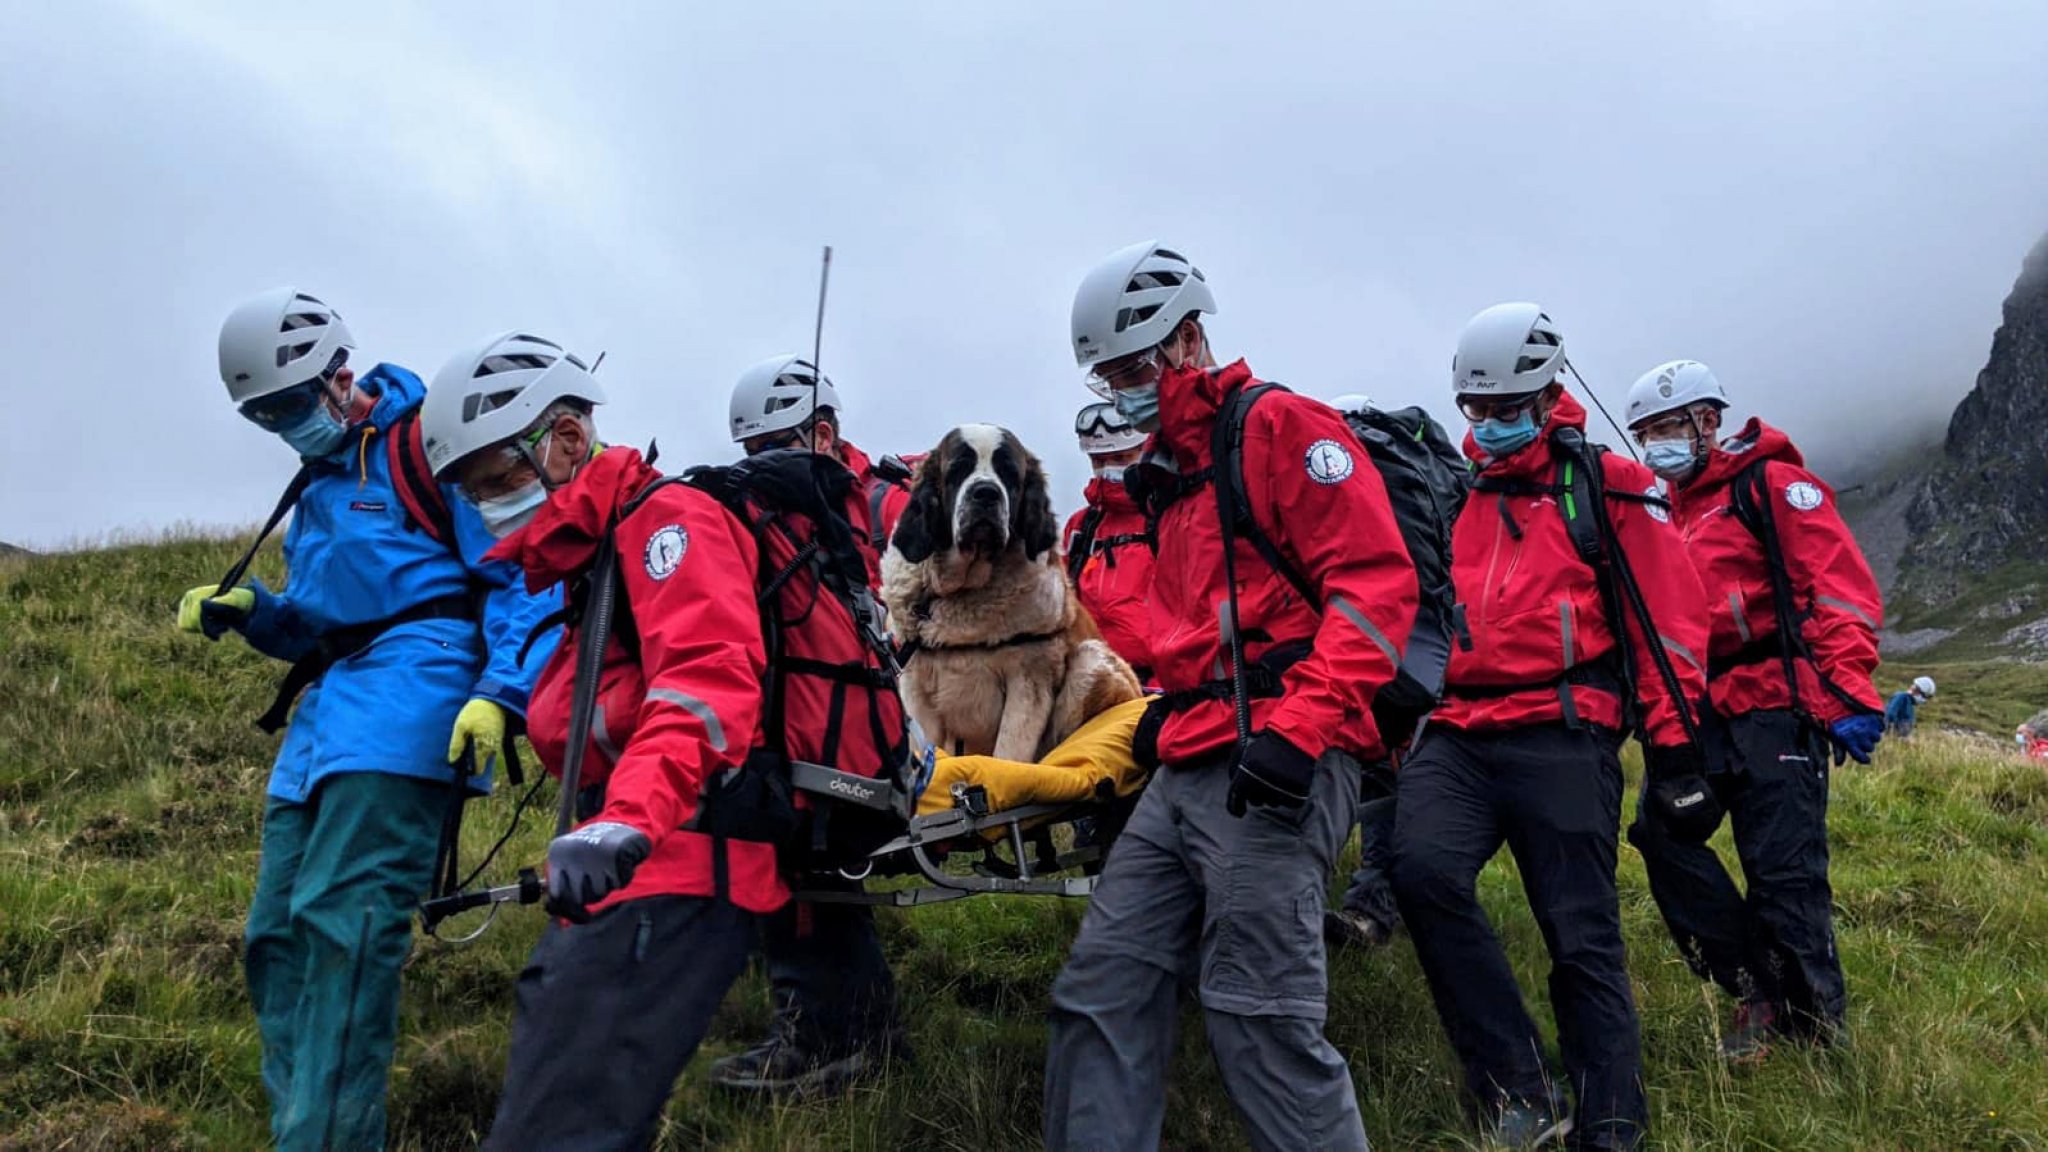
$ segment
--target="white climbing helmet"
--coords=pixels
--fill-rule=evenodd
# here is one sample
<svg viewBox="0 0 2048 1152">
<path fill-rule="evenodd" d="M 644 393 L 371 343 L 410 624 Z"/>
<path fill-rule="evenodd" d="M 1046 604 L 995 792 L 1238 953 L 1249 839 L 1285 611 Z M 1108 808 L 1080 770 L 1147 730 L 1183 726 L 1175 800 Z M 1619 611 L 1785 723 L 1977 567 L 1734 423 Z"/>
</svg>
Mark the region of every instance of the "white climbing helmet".
<svg viewBox="0 0 2048 1152">
<path fill-rule="evenodd" d="M 593 405 L 605 403 L 606 397 L 583 360 L 552 341 L 529 334 L 508 331 L 453 357 L 434 377 L 421 411 L 421 431 L 428 464 L 439 481 L 448 482 L 454 467 L 475 452 L 512 440 L 539 420 L 549 406 L 567 398 Z"/>
<path fill-rule="evenodd" d="M 1557 379 L 1565 364 L 1562 336 L 1550 318 L 1535 303 L 1519 302 L 1494 305 L 1472 316 L 1460 334 L 1452 369 L 1455 396 L 1520 396 L 1540 391 Z"/>
<path fill-rule="evenodd" d="M 1120 250 L 1101 261 L 1086 275 L 1076 292 L 1071 315 L 1071 329 L 1077 365 L 1085 368 L 1157 346 L 1170 338 L 1176 326 L 1190 313 L 1214 313 L 1217 309 L 1213 294 L 1202 273 L 1184 256 L 1149 240 Z M 1091 380 L 1091 384 L 1100 394 L 1103 390 Z"/>
<path fill-rule="evenodd" d="M 1362 393 L 1348 393 L 1339 396 L 1330 401 L 1330 406 L 1340 413 L 1347 415 L 1361 415 L 1373 409 L 1373 404 L 1369 395 Z"/>
<path fill-rule="evenodd" d="M 759 362 L 745 370 L 733 388 L 730 404 L 730 432 L 735 444 L 755 437 L 802 427 L 812 416 L 815 408 L 841 410 L 840 399 L 829 378 L 818 372 L 810 362 L 795 355 L 779 355 Z"/>
<path fill-rule="evenodd" d="M 1919 676 L 1913 681 L 1912 686 L 1924 698 L 1932 698 L 1936 693 L 1936 682 L 1929 676 Z"/>
<path fill-rule="evenodd" d="M 1137 429 L 1109 402 L 1096 402 L 1080 408 L 1075 421 L 1075 431 L 1082 450 L 1089 455 L 1120 452 L 1139 447 L 1147 440 L 1147 434 Z"/>
<path fill-rule="evenodd" d="M 1671 412 L 1688 409 L 1696 403 L 1705 402 L 1724 409 L 1730 405 L 1725 393 L 1712 371 L 1703 363 L 1691 360 L 1675 360 L 1651 369 L 1636 380 L 1627 396 L 1625 422 L 1633 432 L 1647 421 Z"/>
<path fill-rule="evenodd" d="M 339 314 L 319 300 L 288 286 L 267 291 L 234 307 L 221 327 L 218 345 L 219 368 L 232 400 L 238 405 L 322 377 L 334 363 L 336 354 L 355 347 L 355 340 Z"/>
</svg>

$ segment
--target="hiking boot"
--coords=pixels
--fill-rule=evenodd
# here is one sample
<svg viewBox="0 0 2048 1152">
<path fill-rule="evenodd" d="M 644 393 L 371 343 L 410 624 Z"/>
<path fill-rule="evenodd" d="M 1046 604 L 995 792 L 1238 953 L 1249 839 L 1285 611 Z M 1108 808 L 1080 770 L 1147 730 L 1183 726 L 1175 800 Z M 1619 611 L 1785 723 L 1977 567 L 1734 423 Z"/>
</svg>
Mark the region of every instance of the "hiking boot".
<svg viewBox="0 0 2048 1152">
<path fill-rule="evenodd" d="M 1340 950 L 1355 948 L 1380 948 L 1390 943 L 1394 935 L 1394 926 L 1365 913 L 1343 908 L 1326 910 L 1324 917 L 1324 935 L 1326 943 Z"/>
<path fill-rule="evenodd" d="M 1536 1149 L 1555 1144 L 1560 1146 L 1573 1129 L 1574 1122 L 1561 1097 L 1553 1096 L 1546 1100 L 1536 1102 L 1512 1097 L 1502 1104 L 1496 1123 L 1487 1135 L 1493 1142 L 1503 1147 L 1518 1150 Z"/>
<path fill-rule="evenodd" d="M 1745 1001 L 1738 1005 L 1733 1028 L 1721 1039 L 1720 1052 L 1722 1058 L 1734 1064 L 1757 1064 L 1766 1057 L 1780 1031 L 1777 1008 L 1769 1001 Z"/>
<path fill-rule="evenodd" d="M 726 1090 L 788 1098 L 800 1098 L 837 1093 L 880 1063 L 869 1049 L 857 1049 L 835 1058 L 807 1047 L 789 1036 L 777 1035 L 750 1050 L 715 1062 L 710 1070 L 711 1083 Z"/>
</svg>

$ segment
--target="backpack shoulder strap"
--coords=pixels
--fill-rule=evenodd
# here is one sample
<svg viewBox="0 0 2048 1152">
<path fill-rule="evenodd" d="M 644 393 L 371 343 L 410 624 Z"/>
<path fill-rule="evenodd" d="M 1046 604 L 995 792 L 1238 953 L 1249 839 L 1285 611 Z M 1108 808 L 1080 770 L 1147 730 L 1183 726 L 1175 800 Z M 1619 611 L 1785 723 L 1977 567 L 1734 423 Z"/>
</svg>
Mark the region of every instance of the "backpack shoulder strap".
<svg viewBox="0 0 2048 1152">
<path fill-rule="evenodd" d="M 1231 529 L 1249 541 L 1267 564 L 1286 580 L 1311 607 L 1320 612 L 1323 605 L 1305 575 L 1281 553 L 1276 545 L 1259 524 L 1250 504 L 1243 468 L 1243 447 L 1246 423 L 1252 406 L 1263 396 L 1275 390 L 1286 391 L 1283 386 L 1272 382 L 1263 382 L 1233 393 L 1226 408 L 1219 416 L 1212 441 L 1212 467 L 1226 506 L 1231 510 Z"/>
<path fill-rule="evenodd" d="M 1767 491 L 1768 483 L 1765 471 L 1768 459 L 1759 459 L 1745 465 L 1736 475 L 1730 485 L 1731 511 L 1765 548 L 1772 564 L 1782 563 L 1782 559 L 1772 520 Z"/>
<path fill-rule="evenodd" d="M 870 542 L 877 555 L 886 551 L 889 544 L 889 536 L 884 516 L 884 507 L 888 493 L 892 485 L 886 482 L 871 484 L 868 494 L 868 507 L 870 519 Z"/>
<path fill-rule="evenodd" d="M 1098 505 L 1090 506 L 1084 514 L 1074 537 L 1069 543 L 1066 564 L 1070 580 L 1078 581 L 1092 550 L 1095 537 L 1106 514 L 1105 509 Z"/>
<path fill-rule="evenodd" d="M 456 543 L 451 511 L 426 459 L 417 408 L 399 418 L 385 434 L 386 449 L 394 488 L 407 514 L 408 521 L 444 547 L 452 549 Z"/>
<path fill-rule="evenodd" d="M 1590 441 L 1582 441 L 1579 451 L 1558 451 L 1555 489 L 1559 508 L 1575 551 L 1586 563 L 1598 567 L 1607 555 L 1601 511 L 1597 505 L 1604 487 L 1601 476 L 1594 471 L 1603 467 L 1602 458 L 1607 449 Z"/>
</svg>

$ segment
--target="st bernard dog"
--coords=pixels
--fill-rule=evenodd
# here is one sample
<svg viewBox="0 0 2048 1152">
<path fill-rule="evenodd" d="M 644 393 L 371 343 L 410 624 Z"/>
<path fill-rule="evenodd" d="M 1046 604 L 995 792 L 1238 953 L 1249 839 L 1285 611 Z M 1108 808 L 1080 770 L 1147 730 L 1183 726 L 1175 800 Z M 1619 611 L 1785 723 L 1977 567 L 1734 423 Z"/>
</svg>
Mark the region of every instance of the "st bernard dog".
<svg viewBox="0 0 2048 1152">
<path fill-rule="evenodd" d="M 901 516 L 881 564 L 883 597 L 893 630 L 908 655 L 901 683 L 905 706 L 940 750 L 1033 762 L 1099 712 L 1141 695 L 1140 680 L 1100 637 L 1094 622 L 1081 605 L 1055 549 L 1059 531 L 1041 464 L 1008 429 L 972 423 L 950 430 L 919 467 L 908 506 Z"/>
</svg>

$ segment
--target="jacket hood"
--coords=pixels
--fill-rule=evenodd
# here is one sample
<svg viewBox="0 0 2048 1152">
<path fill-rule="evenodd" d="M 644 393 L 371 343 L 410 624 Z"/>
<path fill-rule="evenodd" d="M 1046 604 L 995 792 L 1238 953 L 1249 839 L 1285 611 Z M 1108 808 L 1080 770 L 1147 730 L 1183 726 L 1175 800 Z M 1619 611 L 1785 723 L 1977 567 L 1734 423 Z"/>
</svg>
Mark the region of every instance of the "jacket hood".
<svg viewBox="0 0 2048 1152">
<path fill-rule="evenodd" d="M 1090 507 L 1099 507 L 1110 513 L 1137 513 L 1139 510 L 1136 501 L 1122 482 L 1112 483 L 1099 477 L 1092 477 L 1084 489 L 1085 500 Z"/>
<path fill-rule="evenodd" d="M 1254 382 L 1253 374 L 1242 358 L 1226 366 L 1210 369 L 1191 368 L 1165 369 L 1160 380 L 1161 424 L 1157 438 L 1164 443 L 1182 470 L 1198 469 L 1209 464 L 1211 431 L 1225 394 L 1233 388 L 1244 387 Z"/>
<path fill-rule="evenodd" d="M 623 508 L 662 475 L 635 450 L 624 447 L 608 447 L 586 462 L 569 483 L 554 491 L 526 527 L 497 543 L 485 559 L 514 561 L 524 569 L 529 590 L 539 592 L 586 570 Z"/>
<path fill-rule="evenodd" d="M 1762 459 L 1804 467 L 1803 455 L 1783 432 L 1753 417 L 1740 431 L 1724 439 L 1709 457 L 1698 478 L 1684 488 L 1703 490 L 1727 485 L 1744 467 L 1757 460 Z"/>
</svg>

